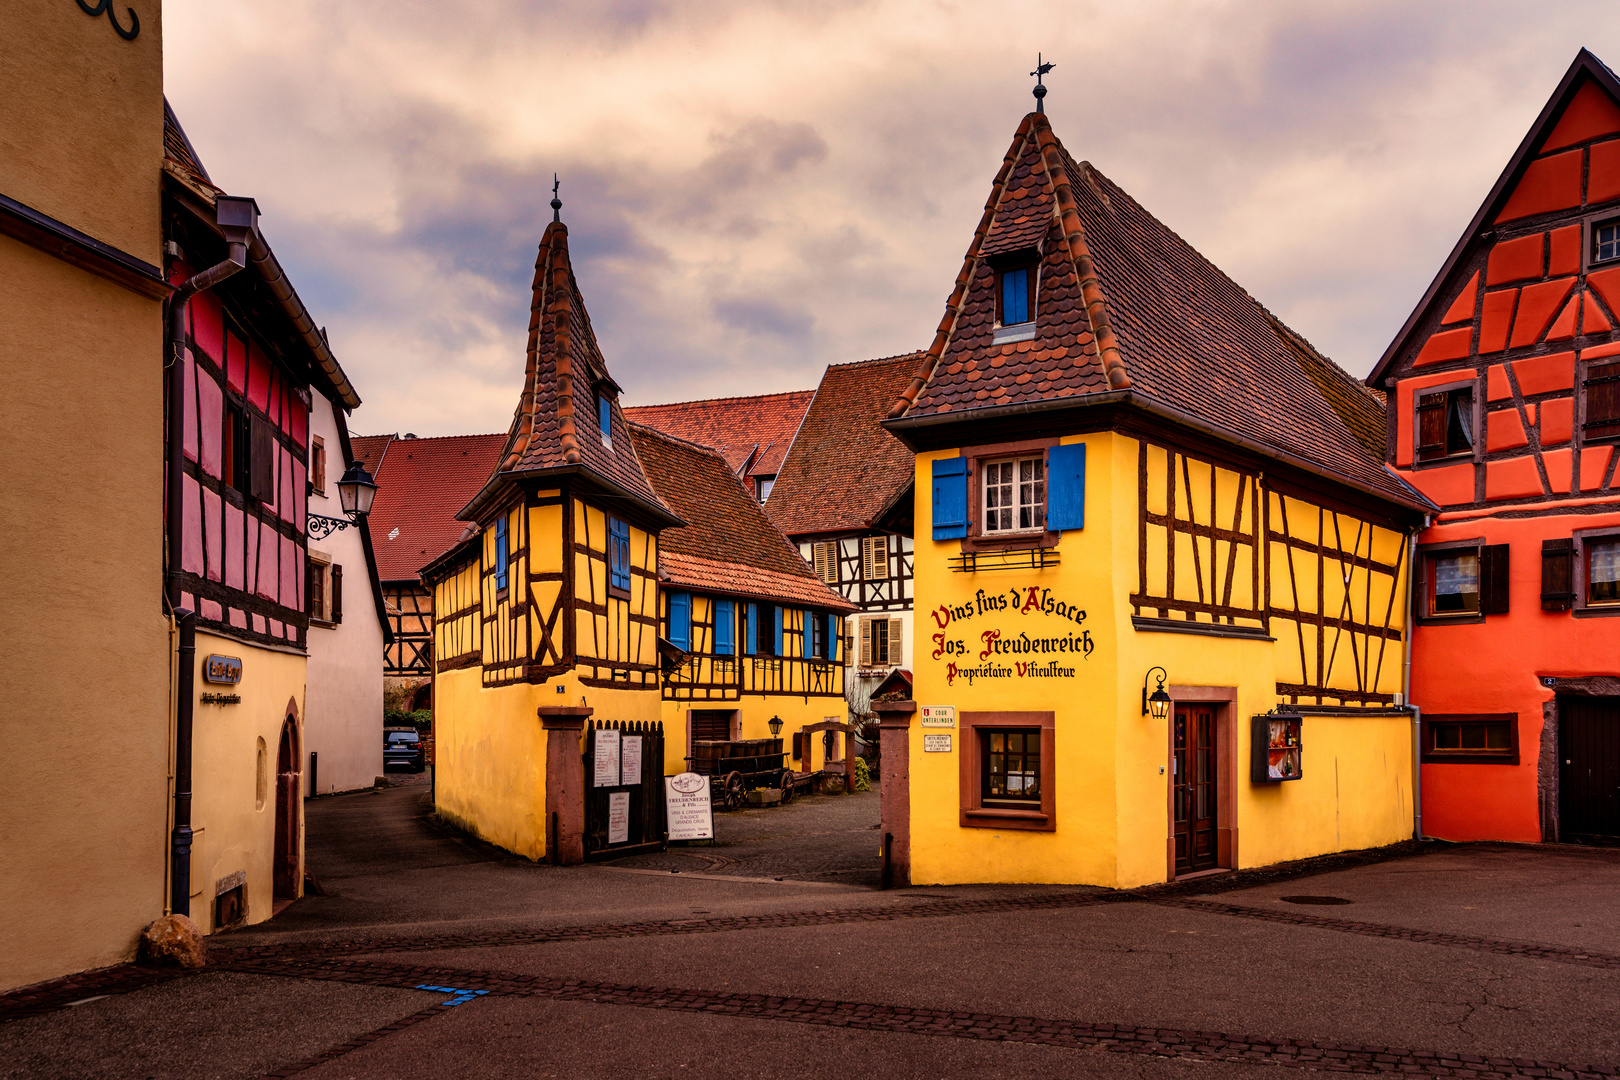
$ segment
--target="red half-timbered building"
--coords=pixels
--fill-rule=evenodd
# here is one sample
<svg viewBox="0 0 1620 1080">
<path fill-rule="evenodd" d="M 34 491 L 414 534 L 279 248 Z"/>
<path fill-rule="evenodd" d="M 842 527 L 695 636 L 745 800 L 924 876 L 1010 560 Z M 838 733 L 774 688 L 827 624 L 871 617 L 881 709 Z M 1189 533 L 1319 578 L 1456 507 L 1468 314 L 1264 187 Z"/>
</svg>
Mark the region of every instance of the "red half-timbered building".
<svg viewBox="0 0 1620 1080">
<path fill-rule="evenodd" d="M 1620 567 L 1620 500 L 1615 496 L 1616 442 L 1620 440 L 1620 189 L 1620 82 L 1596 57 L 1582 49 L 1404 326 L 1368 378 L 1387 393 L 1388 464 L 1442 508 L 1416 542 L 1411 700 L 1422 709 L 1424 831 L 1448 839 L 1566 840 L 1620 834 Z"/>
</svg>

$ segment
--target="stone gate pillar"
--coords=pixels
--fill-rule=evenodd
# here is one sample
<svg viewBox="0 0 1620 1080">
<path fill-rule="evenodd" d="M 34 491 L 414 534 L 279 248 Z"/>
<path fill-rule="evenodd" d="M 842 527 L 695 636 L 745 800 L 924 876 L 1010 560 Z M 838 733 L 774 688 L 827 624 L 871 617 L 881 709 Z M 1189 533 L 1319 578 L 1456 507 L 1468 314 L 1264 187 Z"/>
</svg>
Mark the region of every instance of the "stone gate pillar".
<svg viewBox="0 0 1620 1080">
<path fill-rule="evenodd" d="M 548 858 L 556 865 L 577 865 L 584 862 L 585 777 L 581 745 L 581 734 L 594 709 L 587 707 L 541 707 L 538 711 L 547 739 L 545 810 L 546 844 Z"/>
<path fill-rule="evenodd" d="M 916 706 L 914 700 L 871 702 L 871 707 L 879 716 L 882 776 L 880 811 L 882 842 L 888 845 L 887 871 L 884 887 L 905 886 L 911 884 L 910 863 L 910 835 L 909 733 Z"/>
</svg>

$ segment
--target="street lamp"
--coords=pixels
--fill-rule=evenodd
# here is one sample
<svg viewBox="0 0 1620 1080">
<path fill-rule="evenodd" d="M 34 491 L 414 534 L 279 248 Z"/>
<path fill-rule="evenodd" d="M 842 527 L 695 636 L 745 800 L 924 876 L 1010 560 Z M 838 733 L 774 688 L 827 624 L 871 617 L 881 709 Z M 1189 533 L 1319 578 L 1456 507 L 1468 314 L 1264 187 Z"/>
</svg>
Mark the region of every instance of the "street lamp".
<svg viewBox="0 0 1620 1080">
<path fill-rule="evenodd" d="M 1151 714 L 1155 720 L 1165 719 L 1168 715 L 1171 700 L 1164 687 L 1167 672 L 1161 667 L 1155 666 L 1144 676 L 1142 715 Z M 1150 696 L 1147 686 L 1148 679 L 1152 677 L 1155 670 L 1159 672 L 1157 686 Z"/>
<path fill-rule="evenodd" d="M 779 736 L 781 730 L 783 726 L 783 722 L 779 716 L 773 716 L 768 723 L 769 728 L 773 737 Z"/>
<path fill-rule="evenodd" d="M 347 519 L 332 518 L 313 513 L 308 514 L 308 532 L 313 539 L 321 539 L 363 519 L 370 513 L 377 489 L 376 483 L 360 462 L 355 460 L 337 483 L 340 504 Z"/>
</svg>

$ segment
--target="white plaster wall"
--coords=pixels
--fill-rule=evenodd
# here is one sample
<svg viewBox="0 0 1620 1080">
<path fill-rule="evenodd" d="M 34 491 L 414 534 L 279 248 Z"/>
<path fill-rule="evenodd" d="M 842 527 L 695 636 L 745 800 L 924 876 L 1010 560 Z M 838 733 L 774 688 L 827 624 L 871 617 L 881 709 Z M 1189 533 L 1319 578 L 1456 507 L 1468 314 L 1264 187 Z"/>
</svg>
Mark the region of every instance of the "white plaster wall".
<svg viewBox="0 0 1620 1080">
<path fill-rule="evenodd" d="M 329 557 L 334 566 L 343 566 L 343 620 L 334 627 L 311 625 L 308 637 L 308 676 L 306 702 L 304 775 L 307 795 L 369 787 L 382 772 L 383 627 L 380 621 L 359 530 L 353 526 L 309 542 L 311 555 Z M 309 512 L 339 519 L 343 517 L 336 484 L 346 468 L 338 426 L 344 419 L 340 409 L 317 393 L 313 397 L 310 419 L 310 435 L 322 437 L 327 453 L 325 496 L 311 492 L 308 502 Z M 318 767 L 313 773 L 318 790 L 311 789 L 310 752 L 318 755 Z"/>
</svg>

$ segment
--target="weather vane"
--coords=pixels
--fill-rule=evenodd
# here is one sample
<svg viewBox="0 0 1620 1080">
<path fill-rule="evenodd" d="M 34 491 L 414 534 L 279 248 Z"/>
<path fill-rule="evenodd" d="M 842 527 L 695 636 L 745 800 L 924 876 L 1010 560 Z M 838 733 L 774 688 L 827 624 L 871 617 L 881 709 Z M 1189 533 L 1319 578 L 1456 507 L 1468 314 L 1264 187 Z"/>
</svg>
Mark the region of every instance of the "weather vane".
<svg viewBox="0 0 1620 1080">
<path fill-rule="evenodd" d="M 554 172 L 553 196 L 550 205 L 553 210 L 553 218 L 554 222 L 560 221 L 560 211 L 562 203 L 558 195 L 558 190 L 561 184 Z"/>
<path fill-rule="evenodd" d="M 1038 51 L 1037 69 L 1029 74 L 1037 78 L 1037 83 L 1033 90 L 1033 94 L 1036 100 L 1036 111 L 1044 113 L 1044 98 L 1047 92 L 1042 81 L 1043 76 L 1055 67 L 1055 62 L 1043 62 L 1041 55 Z"/>
</svg>

